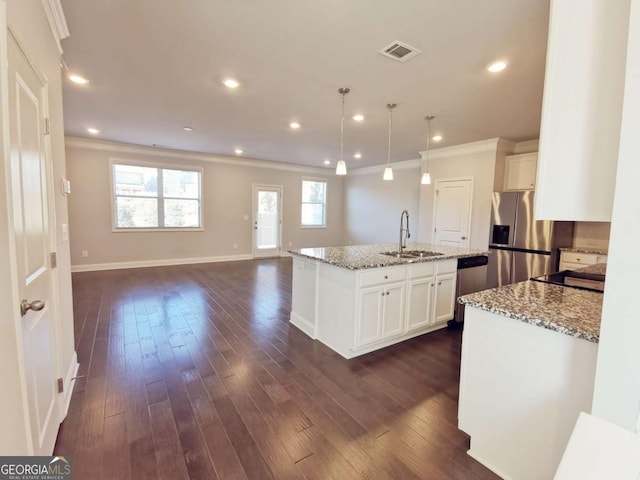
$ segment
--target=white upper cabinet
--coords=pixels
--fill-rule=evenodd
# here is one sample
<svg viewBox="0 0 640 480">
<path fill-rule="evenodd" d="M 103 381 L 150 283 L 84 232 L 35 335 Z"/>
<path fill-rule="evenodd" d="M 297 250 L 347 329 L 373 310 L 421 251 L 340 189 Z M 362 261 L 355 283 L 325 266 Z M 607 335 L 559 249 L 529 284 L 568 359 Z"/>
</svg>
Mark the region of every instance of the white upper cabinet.
<svg viewBox="0 0 640 480">
<path fill-rule="evenodd" d="M 535 187 L 537 164 L 537 152 L 505 156 L 504 191 L 512 191 L 533 190 Z"/>
<path fill-rule="evenodd" d="M 629 9 L 630 0 L 551 0 L 550 20 L 540 139 L 535 205 L 536 219 L 588 221 L 610 221 L 615 185 L 624 83 Z"/>
</svg>

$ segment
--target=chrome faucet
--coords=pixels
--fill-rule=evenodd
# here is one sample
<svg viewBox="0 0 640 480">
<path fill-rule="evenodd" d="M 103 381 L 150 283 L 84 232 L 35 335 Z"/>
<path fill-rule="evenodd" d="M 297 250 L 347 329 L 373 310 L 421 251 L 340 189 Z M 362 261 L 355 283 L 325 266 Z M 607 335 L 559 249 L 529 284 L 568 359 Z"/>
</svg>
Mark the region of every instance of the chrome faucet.
<svg viewBox="0 0 640 480">
<path fill-rule="evenodd" d="M 401 214 L 400 226 L 399 249 L 399 253 L 402 254 L 404 248 L 406 248 L 406 240 L 410 238 L 409 223 L 409 214 L 407 210 L 403 210 Z M 404 228 L 404 223 L 403 221 L 405 217 L 406 215 L 406 228 Z M 406 232 L 406 235 L 403 241 L 403 232 Z"/>
</svg>

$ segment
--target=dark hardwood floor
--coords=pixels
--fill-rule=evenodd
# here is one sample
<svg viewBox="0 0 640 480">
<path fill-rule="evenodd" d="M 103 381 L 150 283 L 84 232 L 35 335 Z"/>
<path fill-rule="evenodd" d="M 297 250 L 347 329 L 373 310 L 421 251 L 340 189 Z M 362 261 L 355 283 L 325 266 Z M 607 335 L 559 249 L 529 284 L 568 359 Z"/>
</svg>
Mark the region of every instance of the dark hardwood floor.
<svg viewBox="0 0 640 480">
<path fill-rule="evenodd" d="M 347 361 L 288 324 L 291 301 L 291 259 L 268 260 L 81 273 L 73 274 L 76 346 L 82 378 L 77 381 L 68 416 L 61 427 L 54 453 L 73 456 L 75 480 L 126 479 L 337 479 L 496 479 L 494 475 L 467 455 L 468 436 L 456 428 L 461 333 L 442 330 L 378 352 Z"/>
</svg>

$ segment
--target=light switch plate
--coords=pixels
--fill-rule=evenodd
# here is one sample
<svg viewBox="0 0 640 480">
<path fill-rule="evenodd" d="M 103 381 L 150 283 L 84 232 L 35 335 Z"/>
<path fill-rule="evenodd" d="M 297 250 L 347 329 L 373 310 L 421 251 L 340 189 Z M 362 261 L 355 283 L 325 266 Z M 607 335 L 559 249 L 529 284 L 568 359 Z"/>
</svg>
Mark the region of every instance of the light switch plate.
<svg viewBox="0 0 640 480">
<path fill-rule="evenodd" d="M 65 195 L 69 195 L 71 192 L 71 182 L 68 180 L 64 178 L 62 178 L 62 193 Z"/>
</svg>

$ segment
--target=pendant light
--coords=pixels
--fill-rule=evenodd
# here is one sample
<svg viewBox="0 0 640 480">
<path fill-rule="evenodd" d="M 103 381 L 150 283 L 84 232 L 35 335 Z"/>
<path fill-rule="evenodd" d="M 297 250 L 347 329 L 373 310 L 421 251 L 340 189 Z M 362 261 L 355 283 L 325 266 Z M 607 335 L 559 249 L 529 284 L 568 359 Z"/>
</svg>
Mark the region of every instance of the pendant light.
<svg viewBox="0 0 640 480">
<path fill-rule="evenodd" d="M 428 163 L 428 159 L 429 151 L 431 136 L 430 132 L 431 130 L 431 120 L 435 118 L 433 115 L 428 115 L 424 118 L 427 120 L 427 145 L 425 155 L 425 170 L 422 176 L 421 180 L 421 184 L 426 185 L 431 184 L 431 177 L 429 172 Z"/>
<path fill-rule="evenodd" d="M 393 180 L 393 171 L 390 162 L 391 149 L 392 127 L 392 111 L 396 106 L 396 104 L 389 103 L 387 104 L 388 114 L 388 158 L 387 165 L 384 171 L 383 180 L 388 181 Z"/>
<path fill-rule="evenodd" d="M 347 171 L 346 164 L 343 158 L 344 129 L 344 121 L 345 117 L 344 113 L 345 107 L 345 95 L 350 92 L 350 88 L 341 88 L 337 91 L 342 95 L 342 107 L 341 130 L 340 156 L 336 166 L 336 175 L 346 175 Z"/>
</svg>

